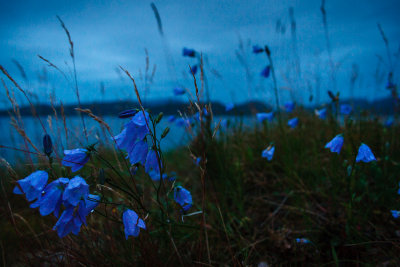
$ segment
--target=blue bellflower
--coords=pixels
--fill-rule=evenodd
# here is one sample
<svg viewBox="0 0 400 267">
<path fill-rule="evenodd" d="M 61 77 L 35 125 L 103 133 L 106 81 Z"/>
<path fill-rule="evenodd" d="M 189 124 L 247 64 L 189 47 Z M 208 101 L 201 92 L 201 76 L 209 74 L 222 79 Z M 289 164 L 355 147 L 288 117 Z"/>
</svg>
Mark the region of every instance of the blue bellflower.
<svg viewBox="0 0 400 267">
<path fill-rule="evenodd" d="M 398 218 L 400 217 L 400 211 L 395 210 L 391 210 L 392 216 L 397 219 Z"/>
<path fill-rule="evenodd" d="M 175 122 L 177 126 L 182 127 L 189 127 L 191 123 L 190 119 L 180 117 L 178 118 L 177 118 Z"/>
<path fill-rule="evenodd" d="M 176 119 L 177 118 L 173 115 L 171 115 L 167 117 L 167 121 L 171 123 L 175 121 Z"/>
<path fill-rule="evenodd" d="M 44 194 L 35 202 L 30 205 L 31 208 L 35 208 L 39 207 L 39 211 L 42 216 L 50 215 L 53 211 L 56 218 L 58 216 L 62 202 L 62 196 L 64 191 L 66 187 L 69 182 L 69 178 L 58 178 L 58 179 L 48 184 L 44 189 Z"/>
<path fill-rule="evenodd" d="M 352 112 L 352 108 L 351 105 L 347 104 L 341 104 L 340 107 L 340 113 L 344 115 L 348 115 Z"/>
<path fill-rule="evenodd" d="M 294 110 L 295 106 L 295 103 L 293 102 L 288 102 L 284 104 L 284 106 L 287 112 L 290 113 Z"/>
<path fill-rule="evenodd" d="M 258 122 L 262 122 L 261 123 L 266 120 L 271 121 L 272 121 L 274 117 L 274 113 L 272 112 L 268 112 L 270 113 L 257 113 L 256 115 Z"/>
<path fill-rule="evenodd" d="M 275 146 L 270 146 L 268 147 L 264 150 L 262 152 L 262 156 L 263 158 L 267 158 L 268 161 L 271 161 L 273 157 L 275 149 Z"/>
<path fill-rule="evenodd" d="M 356 162 L 360 162 L 361 161 L 367 163 L 372 161 L 376 161 L 376 159 L 371 150 L 366 144 L 362 143 L 360 147 L 359 148 L 358 153 L 356 157 Z"/>
<path fill-rule="evenodd" d="M 52 142 L 52 140 L 50 136 L 51 135 L 45 134 L 43 138 L 43 143 L 44 153 L 48 156 L 50 156 L 53 151 Z"/>
<path fill-rule="evenodd" d="M 132 117 L 139 111 L 136 109 L 129 109 L 124 111 L 123 111 L 118 114 L 118 117 L 121 118 L 127 118 Z"/>
<path fill-rule="evenodd" d="M 229 103 L 225 105 L 225 110 L 226 112 L 230 111 L 234 108 L 234 104 L 233 103 Z"/>
<path fill-rule="evenodd" d="M 36 171 L 31 174 L 23 179 L 17 181 L 17 182 L 20 187 L 16 186 L 13 191 L 13 193 L 18 194 L 25 194 L 28 201 L 32 201 L 36 199 L 41 197 L 42 192 L 46 185 L 48 178 L 48 173 L 44 171 Z"/>
<path fill-rule="evenodd" d="M 124 226 L 125 236 L 127 240 L 129 236 L 133 236 L 135 237 L 139 236 L 140 228 L 145 229 L 146 229 L 145 222 L 141 219 L 139 217 L 135 211 L 128 209 L 123 213 L 123 214 L 122 218 Z"/>
<path fill-rule="evenodd" d="M 315 113 L 320 119 L 325 120 L 327 116 L 327 109 L 325 108 L 323 108 L 319 110 L 315 110 Z"/>
<path fill-rule="evenodd" d="M 147 154 L 145 165 L 145 170 L 148 174 L 152 171 L 157 172 L 155 173 L 160 173 L 160 167 L 158 163 L 157 154 L 152 148 Z M 161 162 L 161 159 L 160 160 Z"/>
<path fill-rule="evenodd" d="M 326 148 L 330 149 L 331 152 L 335 152 L 339 154 L 343 145 L 344 141 L 342 134 L 338 134 L 340 135 L 335 136 L 332 140 L 325 145 L 325 149 Z"/>
<path fill-rule="evenodd" d="M 178 186 L 174 188 L 174 199 L 182 208 L 185 211 L 189 210 L 192 205 L 192 197 L 189 191 L 187 190 L 181 186 Z"/>
<path fill-rule="evenodd" d="M 195 64 L 192 68 L 191 66 L 191 70 L 189 70 L 189 73 L 195 75 L 196 75 L 198 68 L 197 64 L 196 66 Z"/>
<path fill-rule="evenodd" d="M 289 127 L 291 127 L 293 129 L 297 127 L 299 121 L 297 117 L 293 118 L 287 121 L 289 122 L 287 123 Z"/>
<path fill-rule="evenodd" d="M 180 87 L 175 87 L 173 90 L 174 95 L 176 96 L 185 94 L 185 92 L 186 92 L 184 88 Z"/>
<path fill-rule="evenodd" d="M 307 244 L 312 242 L 306 238 L 296 238 L 296 242 L 302 244 Z"/>
<path fill-rule="evenodd" d="M 269 65 L 265 67 L 260 74 L 262 77 L 267 78 L 269 77 L 270 73 L 270 67 Z"/>
<path fill-rule="evenodd" d="M 183 48 L 182 53 L 183 56 L 191 57 L 195 57 L 196 53 L 194 49 Z"/>
<path fill-rule="evenodd" d="M 89 193 L 89 187 L 85 180 L 81 177 L 80 176 L 76 176 L 70 180 L 63 194 L 63 197 L 64 205 L 69 206 L 67 205 L 77 206 L 80 200 L 82 199 L 86 199 L 86 198 Z"/>
<path fill-rule="evenodd" d="M 253 45 L 253 53 L 256 54 L 264 52 L 264 49 L 262 48 L 258 45 Z"/>
<path fill-rule="evenodd" d="M 389 128 L 393 125 L 394 121 L 394 118 L 393 117 L 389 117 L 389 119 L 388 117 L 384 124 L 385 127 Z"/>
<path fill-rule="evenodd" d="M 89 154 L 87 149 L 79 148 L 75 149 L 69 150 L 64 150 L 64 157 L 62 161 L 62 165 L 69 167 L 71 167 L 71 172 L 75 172 L 81 169 L 89 160 Z"/>
</svg>

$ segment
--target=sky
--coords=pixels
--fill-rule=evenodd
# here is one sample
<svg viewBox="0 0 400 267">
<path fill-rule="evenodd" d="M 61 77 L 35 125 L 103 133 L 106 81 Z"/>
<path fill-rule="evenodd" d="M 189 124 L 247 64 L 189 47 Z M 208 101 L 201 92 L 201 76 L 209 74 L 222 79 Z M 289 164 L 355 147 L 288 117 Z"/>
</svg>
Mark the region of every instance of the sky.
<svg viewBox="0 0 400 267">
<path fill-rule="evenodd" d="M 293 100 L 305 104 L 318 104 L 328 100 L 326 90 L 339 91 L 343 98 L 354 97 L 372 99 L 389 96 L 389 92 L 385 88 L 386 78 L 389 71 L 394 70 L 395 78 L 398 82 L 398 66 L 396 56 L 400 47 L 400 31 L 398 13 L 400 9 L 400 0 L 326 0 L 327 27 L 333 65 L 330 60 L 320 7 L 321 0 L 265 0 L 261 1 L 219 0 L 199 0 L 153 1 L 160 14 L 164 35 L 160 35 L 150 1 L 84 1 L 80 0 L 58 1 L 45 0 L 25 1 L 0 1 L 0 64 L 29 92 L 37 96 L 37 101 L 48 103 L 50 93 L 55 95 L 56 100 L 65 103 L 76 103 L 71 61 L 67 36 L 60 25 L 57 15 L 63 20 L 71 35 L 74 45 L 77 79 L 82 102 L 123 100 L 136 100 L 132 84 L 126 75 L 120 71 L 119 66 L 128 70 L 135 79 L 144 101 L 153 101 L 177 99 L 186 100 L 188 95 L 177 97 L 173 95 L 173 88 L 179 86 L 187 88 L 189 92 L 194 93 L 193 79 L 189 74 L 189 67 L 198 64 L 198 60 L 182 56 L 183 47 L 193 48 L 204 56 L 206 78 L 212 100 L 237 103 L 253 100 L 263 101 L 272 104 L 274 95 L 272 79 L 260 77 L 260 72 L 269 63 L 265 54 L 252 54 L 252 45 L 270 46 L 281 101 Z M 381 25 L 389 41 L 391 65 L 376 23 Z M 39 58 L 38 54 L 47 59 L 63 71 L 67 78 Z M 4 90 L 0 90 L 0 107 L 9 106 Z M 296 29 L 293 35 L 289 11 L 292 7 Z M 149 67 L 146 75 L 146 50 L 149 58 Z M 26 80 L 21 73 L 18 64 L 25 70 Z M 149 79 L 155 65 L 154 79 Z"/>
</svg>

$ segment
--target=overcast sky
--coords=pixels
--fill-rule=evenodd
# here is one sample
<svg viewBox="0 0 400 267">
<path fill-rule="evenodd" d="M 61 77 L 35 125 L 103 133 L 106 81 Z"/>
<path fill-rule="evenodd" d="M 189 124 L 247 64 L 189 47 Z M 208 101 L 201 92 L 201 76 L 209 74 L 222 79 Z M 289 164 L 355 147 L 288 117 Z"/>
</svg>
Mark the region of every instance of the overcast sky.
<svg viewBox="0 0 400 267">
<path fill-rule="evenodd" d="M 331 78 L 331 72 L 320 8 L 321 0 L 281 0 L 245 1 L 201 0 L 154 1 L 161 16 L 164 38 L 159 34 L 155 17 L 150 5 L 151 1 L 84 1 L 80 0 L 58 1 L 45 0 L 25 1 L 0 1 L 0 63 L 27 89 L 37 94 L 42 101 L 48 101 L 49 92 L 54 91 L 57 99 L 66 102 L 75 102 L 74 88 L 54 68 L 50 68 L 36 56 L 41 55 L 54 63 L 70 77 L 71 64 L 67 38 L 56 17 L 60 16 L 70 31 L 75 47 L 78 82 L 83 102 L 98 100 L 134 99 L 131 82 L 124 75 L 116 70 L 120 65 L 129 70 L 137 80 L 142 95 L 148 100 L 173 98 L 172 89 L 176 86 L 184 86 L 194 91 L 193 82 L 189 75 L 189 65 L 195 65 L 197 60 L 181 56 L 183 47 L 193 48 L 207 56 L 206 74 L 212 98 L 219 101 L 236 103 L 254 99 L 272 101 L 271 80 L 262 78 L 259 74 L 268 62 L 265 56 L 251 54 L 251 45 L 270 45 L 276 68 L 281 97 L 286 101 L 292 96 L 299 102 L 308 100 L 310 94 L 321 101 L 326 101 L 326 90 L 334 88 Z M 398 16 L 400 0 L 326 0 L 326 6 L 328 27 L 338 89 L 343 97 L 351 97 L 350 82 L 354 68 L 359 68 L 359 73 L 354 86 L 354 96 L 369 98 L 389 96 L 384 86 L 389 68 L 385 47 L 376 24 L 381 24 L 388 38 L 393 58 L 400 46 L 400 20 Z M 144 76 L 146 65 L 146 48 L 150 59 L 150 73 L 156 64 L 154 80 L 146 93 Z M 296 22 L 296 39 L 291 35 L 289 7 L 294 9 L 294 18 Z M 29 79 L 25 82 L 13 59 L 19 61 Z M 237 57 L 238 52 L 247 63 L 248 73 Z M 5 94 L 3 90 L 0 95 L 4 107 Z M 39 79 L 46 72 L 46 81 Z M 295 67 L 299 61 L 299 72 Z M 100 85 L 104 84 L 104 95 Z M 320 86 L 320 96 L 316 91 Z"/>
</svg>

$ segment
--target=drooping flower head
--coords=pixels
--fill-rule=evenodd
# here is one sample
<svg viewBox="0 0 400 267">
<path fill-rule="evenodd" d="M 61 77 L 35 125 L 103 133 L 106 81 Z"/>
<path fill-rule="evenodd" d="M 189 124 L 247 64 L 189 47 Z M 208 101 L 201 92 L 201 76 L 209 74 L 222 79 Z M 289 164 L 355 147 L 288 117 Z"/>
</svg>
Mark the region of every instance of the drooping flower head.
<svg viewBox="0 0 400 267">
<path fill-rule="evenodd" d="M 286 103 L 285 102 L 284 106 L 287 112 L 290 113 L 294 110 L 295 107 L 295 103 L 291 101 Z"/>
<path fill-rule="evenodd" d="M 75 172 L 81 169 L 89 160 L 89 153 L 87 149 L 79 148 L 75 149 L 69 150 L 64 150 L 64 157 L 62 161 L 62 165 L 69 167 L 71 167 L 71 172 Z"/>
<path fill-rule="evenodd" d="M 126 240 L 130 236 L 138 237 L 140 230 L 140 228 L 145 229 L 146 229 L 146 226 L 143 220 L 139 218 L 139 217 L 135 211 L 128 209 L 123 213 L 122 217 L 123 221 L 125 234 Z"/>
<path fill-rule="evenodd" d="M 197 64 L 196 66 L 195 64 L 192 68 L 191 66 L 191 70 L 189 70 L 189 73 L 193 75 L 196 75 L 198 68 Z"/>
<path fill-rule="evenodd" d="M 44 171 L 36 171 L 31 174 L 23 179 L 17 181 L 17 182 L 20 187 L 16 186 L 15 187 L 13 191 L 13 193 L 18 194 L 25 194 L 28 201 L 32 201 L 40 197 L 43 190 L 47 182 L 48 178 L 48 173 Z"/>
<path fill-rule="evenodd" d="M 268 121 L 272 121 L 274 117 L 274 112 L 270 112 L 268 113 L 257 113 L 256 116 L 258 121 L 262 123 L 263 121 L 268 120 Z"/>
<path fill-rule="evenodd" d="M 233 103 L 229 103 L 225 105 L 225 111 L 227 112 L 233 109 L 234 108 L 234 104 Z"/>
<path fill-rule="evenodd" d="M 343 135 L 342 134 L 338 134 L 340 135 L 335 136 L 332 140 L 325 145 L 325 149 L 326 148 L 330 149 L 331 152 L 335 152 L 339 154 L 343 145 L 344 141 Z"/>
<path fill-rule="evenodd" d="M 391 210 L 392 216 L 397 219 L 398 218 L 400 217 L 400 211 L 395 210 Z"/>
<path fill-rule="evenodd" d="M 273 157 L 275 149 L 275 146 L 271 146 L 270 144 L 270 146 L 266 148 L 266 149 L 262 151 L 262 156 L 263 158 L 267 158 L 268 161 L 271 161 Z"/>
<path fill-rule="evenodd" d="M 80 176 L 76 176 L 70 180 L 63 194 L 63 200 L 65 205 L 69 205 L 76 207 L 81 199 L 86 199 L 89 193 L 89 187 L 85 180 L 81 177 Z"/>
<path fill-rule="evenodd" d="M 197 52 L 193 49 L 183 48 L 182 53 L 183 56 L 191 57 L 195 57 L 196 53 Z"/>
<path fill-rule="evenodd" d="M 189 191 L 187 190 L 181 186 L 176 186 L 174 189 L 174 199 L 182 208 L 185 211 L 189 210 L 192 205 L 192 197 Z"/>
<path fill-rule="evenodd" d="M 253 53 L 256 54 L 264 52 L 264 49 L 262 48 L 258 45 L 253 45 Z"/>
<path fill-rule="evenodd" d="M 347 104 L 341 104 L 340 107 L 340 113 L 344 115 L 348 115 L 352 112 L 352 108 L 351 105 Z"/>
<path fill-rule="evenodd" d="M 323 108 L 319 110 L 315 110 L 315 114 L 321 119 L 323 120 L 326 119 L 327 113 L 327 109 L 325 108 Z"/>
<path fill-rule="evenodd" d="M 308 239 L 306 238 L 296 238 L 296 242 L 302 244 L 307 244 L 312 242 Z"/>
<path fill-rule="evenodd" d="M 48 156 L 50 156 L 53 151 L 52 142 L 50 135 L 46 134 L 45 134 L 43 138 L 43 143 L 44 153 Z"/>
<path fill-rule="evenodd" d="M 299 121 L 297 117 L 293 118 L 287 121 L 289 122 L 287 123 L 289 127 L 291 127 L 293 129 L 297 127 Z"/>
<path fill-rule="evenodd" d="M 176 96 L 185 94 L 185 89 L 181 87 L 175 87 L 173 90 L 174 95 Z"/>
<path fill-rule="evenodd" d="M 145 139 L 142 140 L 137 142 L 133 145 L 133 146 L 130 152 L 129 150 L 128 156 L 129 160 L 132 165 L 135 164 L 139 163 L 143 165 L 145 164 L 146 159 L 148 151 L 148 145 Z"/>
<path fill-rule="evenodd" d="M 171 115 L 167 117 L 167 121 L 171 123 L 175 121 L 176 119 L 177 118 L 173 115 Z"/>
<path fill-rule="evenodd" d="M 388 117 L 384 124 L 385 127 L 389 128 L 393 125 L 394 121 L 394 118 L 393 117 L 389 117 L 389 119 Z"/>
<path fill-rule="evenodd" d="M 44 188 L 44 192 L 42 196 L 35 202 L 30 205 L 31 208 L 35 208 L 39 207 L 39 211 L 42 216 L 50 215 L 53 211 L 57 218 L 58 216 L 62 202 L 62 196 L 65 189 L 69 182 L 69 178 L 58 178 L 58 179 L 50 183 Z"/>
<path fill-rule="evenodd" d="M 132 117 L 139 111 L 136 109 L 129 109 L 124 111 L 123 111 L 119 113 L 118 117 L 121 118 L 127 118 Z"/>
<path fill-rule="evenodd" d="M 155 171 L 156 173 L 160 173 L 160 167 L 158 161 L 159 159 L 161 164 L 161 158 L 158 159 L 157 154 L 155 150 L 151 149 L 147 154 L 145 165 L 145 170 L 148 175 L 151 171 Z"/>
<path fill-rule="evenodd" d="M 361 161 L 367 163 L 372 161 L 376 161 L 376 159 L 371 150 L 366 144 L 362 143 L 359 148 L 358 153 L 356 157 L 356 162 L 360 162 Z"/>
<path fill-rule="evenodd" d="M 269 77 L 270 73 L 270 67 L 269 65 L 265 67 L 260 74 L 262 77 L 267 78 Z"/>
</svg>

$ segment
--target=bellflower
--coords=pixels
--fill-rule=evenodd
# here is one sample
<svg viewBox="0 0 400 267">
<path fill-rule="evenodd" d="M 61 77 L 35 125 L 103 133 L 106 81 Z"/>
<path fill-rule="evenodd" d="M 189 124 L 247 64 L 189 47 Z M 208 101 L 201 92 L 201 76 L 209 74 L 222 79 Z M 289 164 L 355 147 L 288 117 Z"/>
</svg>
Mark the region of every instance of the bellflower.
<svg viewBox="0 0 400 267">
<path fill-rule="evenodd" d="M 72 232 L 73 234 L 78 235 L 82 222 L 78 216 L 74 216 L 75 212 L 73 207 L 71 207 L 65 210 L 64 210 L 56 224 L 53 228 L 53 230 L 57 230 L 57 234 L 58 234 L 60 238 L 62 238 Z"/>
<path fill-rule="evenodd" d="M 384 124 L 384 126 L 388 128 L 392 126 L 394 122 L 394 118 L 393 117 L 389 117 L 389 119 L 388 117 Z"/>
<path fill-rule="evenodd" d="M 262 151 L 262 156 L 263 158 L 267 158 L 268 161 L 271 161 L 273 157 L 275 149 L 275 146 L 269 146 L 269 147 Z"/>
<path fill-rule="evenodd" d="M 398 218 L 400 217 L 400 211 L 395 210 L 391 210 L 392 216 L 397 219 Z"/>
<path fill-rule="evenodd" d="M 189 73 L 195 75 L 197 73 L 198 67 L 197 65 L 194 65 L 191 69 L 190 71 L 189 69 Z"/>
<path fill-rule="evenodd" d="M 59 212 L 62 202 L 62 196 L 64 191 L 66 187 L 69 182 L 69 178 L 58 178 L 58 179 L 48 184 L 44 189 L 44 194 L 35 202 L 30 205 L 31 208 L 35 208 L 39 207 L 39 211 L 42 216 L 50 215 L 53 211 L 56 217 L 58 217 Z"/>
<path fill-rule="evenodd" d="M 289 122 L 287 123 L 288 125 L 289 126 L 293 129 L 297 127 L 299 121 L 297 117 L 293 118 L 287 121 Z"/>
<path fill-rule="evenodd" d="M 325 108 L 323 108 L 319 110 L 315 110 L 315 113 L 319 118 L 324 120 L 325 118 L 326 120 L 327 113 L 327 109 Z"/>
<path fill-rule="evenodd" d="M 129 160 L 132 165 L 134 164 L 141 163 L 143 166 L 145 163 L 148 151 L 148 145 L 145 139 L 135 143 L 132 148 L 128 153 Z"/>
<path fill-rule="evenodd" d="M 23 179 L 17 181 L 18 185 L 19 183 L 20 189 L 17 185 L 13 190 L 13 193 L 18 194 L 25 194 L 28 201 L 32 201 L 40 197 L 48 179 L 48 173 L 44 171 L 36 171 L 31 174 Z"/>
<path fill-rule="evenodd" d="M 48 156 L 50 156 L 53 151 L 52 145 L 52 141 L 50 136 L 51 135 L 45 134 L 43 138 L 43 143 L 44 153 Z"/>
<path fill-rule="evenodd" d="M 359 148 L 358 153 L 356 158 L 356 162 L 358 162 L 362 161 L 366 163 L 373 161 L 376 161 L 376 159 L 371 150 L 366 144 L 362 143 L 360 147 Z"/>
<path fill-rule="evenodd" d="M 270 67 L 269 65 L 265 67 L 260 74 L 262 76 L 266 78 L 268 78 L 270 74 Z"/>
<path fill-rule="evenodd" d="M 127 240 L 129 236 L 133 236 L 135 237 L 139 236 L 140 228 L 145 229 L 146 229 L 146 227 L 144 221 L 138 217 L 137 213 L 133 210 L 127 209 L 123 214 L 122 218 L 124 226 L 125 236 Z"/>
<path fill-rule="evenodd" d="M 291 113 L 294 109 L 295 107 L 295 103 L 293 102 L 288 102 L 284 104 L 284 106 L 287 112 Z"/>
<path fill-rule="evenodd" d="M 80 200 L 77 214 L 79 217 L 80 221 L 87 225 L 86 221 L 86 217 L 92 212 L 94 211 L 94 210 L 98 205 L 100 200 L 100 196 L 92 194 L 90 194 L 84 199 Z"/>
<path fill-rule="evenodd" d="M 174 95 L 176 96 L 185 94 L 185 89 L 181 87 L 175 87 L 173 90 Z"/>
<path fill-rule="evenodd" d="M 182 208 L 185 211 L 189 210 L 192 205 L 192 197 L 189 191 L 187 190 L 181 186 L 178 186 L 174 188 L 174 199 Z"/>
<path fill-rule="evenodd" d="M 348 115 L 352 112 L 352 108 L 351 105 L 347 104 L 341 104 L 340 107 L 340 113 L 344 115 Z"/>
<path fill-rule="evenodd" d="M 400 196 L 400 181 L 399 184 L 399 188 L 397 192 L 397 194 L 399 194 Z"/>
<path fill-rule="evenodd" d="M 253 45 L 253 53 L 256 54 L 264 52 L 264 49 L 257 45 Z"/>
<path fill-rule="evenodd" d="M 190 120 L 191 119 L 188 119 L 180 117 L 178 118 L 177 118 L 175 122 L 177 126 L 182 127 L 189 127 L 191 123 Z"/>
<path fill-rule="evenodd" d="M 234 104 L 233 103 L 229 103 L 225 105 L 225 110 L 226 112 L 230 111 L 234 108 Z"/>
<path fill-rule="evenodd" d="M 306 238 L 296 238 L 296 242 L 302 244 L 307 244 L 312 242 Z"/>
<path fill-rule="evenodd" d="M 171 123 L 175 121 L 176 119 L 177 118 L 173 115 L 171 115 L 167 117 L 167 121 Z"/>
<path fill-rule="evenodd" d="M 158 163 L 157 156 L 156 152 L 152 149 L 147 154 L 145 165 L 145 172 L 149 174 L 151 170 L 155 171 L 156 173 L 160 173 L 160 167 Z M 160 160 L 161 162 L 161 159 Z"/>
<path fill-rule="evenodd" d="M 62 165 L 69 167 L 71 167 L 71 172 L 75 172 L 81 169 L 89 160 L 89 154 L 87 149 L 78 148 L 76 149 L 68 150 L 64 150 L 64 157 L 62 161 Z"/>
<path fill-rule="evenodd" d="M 123 111 L 118 114 L 118 117 L 121 118 L 127 118 L 132 117 L 139 111 L 136 109 L 129 109 L 124 111 Z"/>
<path fill-rule="evenodd" d="M 339 154 L 343 145 L 344 141 L 342 134 L 338 134 L 340 135 L 335 136 L 331 141 L 326 144 L 325 148 L 329 148 L 331 152 L 335 152 Z"/>
<path fill-rule="evenodd" d="M 194 49 L 183 48 L 182 53 L 183 56 L 191 57 L 195 57 L 196 53 Z"/>
<path fill-rule="evenodd" d="M 257 113 L 256 116 L 258 121 L 261 122 L 266 121 L 264 120 L 272 121 L 274 117 L 274 113 L 272 112 L 268 112 L 270 113 Z"/>
<path fill-rule="evenodd" d="M 77 206 L 80 200 L 86 198 L 89 192 L 89 187 L 85 180 L 81 177 L 80 176 L 76 176 L 70 180 L 63 194 L 62 198 L 65 204 L 69 204 L 73 206 Z"/>
</svg>

